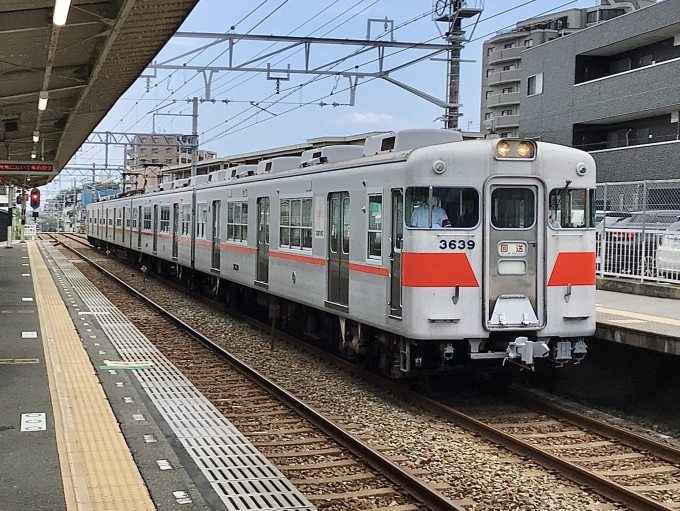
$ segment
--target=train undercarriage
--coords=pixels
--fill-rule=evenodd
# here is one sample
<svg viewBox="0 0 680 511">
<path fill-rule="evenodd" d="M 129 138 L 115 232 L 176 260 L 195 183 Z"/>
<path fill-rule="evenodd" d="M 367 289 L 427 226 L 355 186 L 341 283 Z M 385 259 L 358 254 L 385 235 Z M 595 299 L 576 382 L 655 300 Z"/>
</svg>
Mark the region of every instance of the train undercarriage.
<svg viewBox="0 0 680 511">
<path fill-rule="evenodd" d="M 309 342 L 383 375 L 395 379 L 410 377 L 423 374 L 486 371 L 508 371 L 506 366 L 514 365 L 521 369 L 535 370 L 537 359 L 541 359 L 541 367 L 559 367 L 568 362 L 579 362 L 586 356 L 587 348 L 584 338 L 538 338 L 511 332 L 493 332 L 488 339 L 430 340 L 414 340 L 321 310 L 288 300 L 239 284 L 135 251 L 107 244 L 90 237 L 90 243 L 139 267 L 144 274 L 154 274 L 172 280 L 186 288 L 209 297 L 234 310 L 254 316 L 289 334 L 304 338 Z"/>
</svg>

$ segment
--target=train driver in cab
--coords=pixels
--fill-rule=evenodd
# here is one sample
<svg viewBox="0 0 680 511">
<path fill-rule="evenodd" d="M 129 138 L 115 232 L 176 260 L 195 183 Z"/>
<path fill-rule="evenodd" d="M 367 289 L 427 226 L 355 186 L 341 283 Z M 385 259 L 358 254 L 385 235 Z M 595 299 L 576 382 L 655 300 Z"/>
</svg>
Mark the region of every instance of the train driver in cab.
<svg viewBox="0 0 680 511">
<path fill-rule="evenodd" d="M 424 202 L 414 209 L 411 216 L 410 226 L 418 228 L 429 228 L 429 212 L 430 208 L 427 198 Z M 432 210 L 432 228 L 450 227 L 450 222 L 446 212 L 440 205 L 439 207 L 440 201 L 433 195 L 432 200 L 433 205 Z"/>
</svg>

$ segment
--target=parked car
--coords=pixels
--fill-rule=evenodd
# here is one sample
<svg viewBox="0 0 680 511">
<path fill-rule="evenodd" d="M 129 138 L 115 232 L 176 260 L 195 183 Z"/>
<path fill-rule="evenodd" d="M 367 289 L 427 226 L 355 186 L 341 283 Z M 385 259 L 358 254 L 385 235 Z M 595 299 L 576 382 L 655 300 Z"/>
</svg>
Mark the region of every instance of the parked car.
<svg viewBox="0 0 680 511">
<path fill-rule="evenodd" d="M 656 262 L 657 274 L 662 277 L 674 279 L 680 279 L 680 221 L 678 221 L 668 227 L 662 236 L 661 234 L 658 239 L 658 244 L 656 252 Z"/>
<path fill-rule="evenodd" d="M 609 272 L 636 275 L 656 276 L 657 261 L 656 252 L 658 243 L 657 239 L 668 227 L 680 219 L 680 210 L 651 210 L 644 212 L 631 212 L 629 216 L 620 219 L 605 229 L 606 253 L 606 264 L 605 271 Z"/>
</svg>

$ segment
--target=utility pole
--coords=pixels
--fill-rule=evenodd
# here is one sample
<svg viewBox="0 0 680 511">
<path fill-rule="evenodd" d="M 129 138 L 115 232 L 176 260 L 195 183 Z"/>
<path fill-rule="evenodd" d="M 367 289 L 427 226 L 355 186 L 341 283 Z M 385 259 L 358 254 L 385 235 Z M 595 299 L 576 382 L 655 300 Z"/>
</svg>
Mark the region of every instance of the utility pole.
<svg viewBox="0 0 680 511">
<path fill-rule="evenodd" d="M 192 103 L 192 130 L 191 153 L 191 177 L 194 178 L 197 174 L 198 148 L 198 116 L 199 112 L 198 109 L 199 101 L 198 97 L 193 97 L 191 101 Z"/>
<path fill-rule="evenodd" d="M 26 221 L 27 221 L 26 216 L 26 203 L 28 198 L 27 189 L 22 189 L 21 193 L 22 199 L 21 208 L 20 221 L 21 243 L 25 243 L 25 234 L 24 230 Z"/>
<path fill-rule="evenodd" d="M 448 23 L 448 28 L 446 36 L 450 49 L 448 50 L 449 64 L 447 84 L 447 100 L 450 106 L 447 106 L 445 114 L 445 129 L 458 129 L 459 107 L 460 57 L 465 37 L 462 27 L 462 21 L 479 15 L 483 10 L 483 0 L 478 0 L 467 2 L 463 0 L 437 0 L 435 4 L 435 21 Z"/>
</svg>

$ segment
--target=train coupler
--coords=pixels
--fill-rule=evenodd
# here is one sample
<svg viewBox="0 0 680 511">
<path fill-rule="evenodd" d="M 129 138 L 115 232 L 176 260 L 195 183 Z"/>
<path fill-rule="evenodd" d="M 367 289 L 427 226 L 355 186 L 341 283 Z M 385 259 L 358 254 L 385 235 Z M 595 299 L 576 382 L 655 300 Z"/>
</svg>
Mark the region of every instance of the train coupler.
<svg viewBox="0 0 680 511">
<path fill-rule="evenodd" d="M 526 337 L 520 336 L 508 344 L 507 353 L 505 360 L 509 360 L 515 362 L 519 362 L 526 366 L 532 367 L 534 363 L 534 358 L 543 358 L 548 356 L 550 352 L 548 345 L 544 342 L 540 341 L 531 341 Z"/>
</svg>

